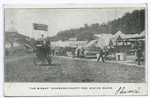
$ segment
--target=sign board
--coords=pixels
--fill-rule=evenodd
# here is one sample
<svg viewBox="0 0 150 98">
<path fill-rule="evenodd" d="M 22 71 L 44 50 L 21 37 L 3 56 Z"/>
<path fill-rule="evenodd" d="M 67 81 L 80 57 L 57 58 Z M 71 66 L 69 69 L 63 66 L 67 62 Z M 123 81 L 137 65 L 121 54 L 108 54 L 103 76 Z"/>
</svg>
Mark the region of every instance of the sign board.
<svg viewBox="0 0 150 98">
<path fill-rule="evenodd" d="M 33 23 L 34 30 L 39 30 L 48 31 L 48 25 L 43 24 L 39 24 Z"/>
</svg>

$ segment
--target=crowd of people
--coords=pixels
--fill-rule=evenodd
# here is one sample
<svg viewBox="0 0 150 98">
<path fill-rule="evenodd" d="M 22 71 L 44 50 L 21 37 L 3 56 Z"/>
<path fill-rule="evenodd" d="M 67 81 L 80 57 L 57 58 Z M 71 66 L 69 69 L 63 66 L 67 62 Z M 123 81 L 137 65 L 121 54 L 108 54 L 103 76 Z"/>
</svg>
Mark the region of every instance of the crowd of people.
<svg viewBox="0 0 150 98">
<path fill-rule="evenodd" d="M 88 53 L 83 47 L 79 48 L 73 48 L 69 47 L 61 48 L 59 46 L 59 49 L 55 48 L 52 49 L 50 46 L 48 47 L 47 45 L 50 45 L 50 41 L 49 44 L 48 43 L 48 41 L 44 41 L 43 36 L 42 34 L 42 39 L 38 42 L 42 42 L 41 46 L 42 45 L 43 47 L 47 47 L 46 46 L 50 49 L 48 49 L 49 52 L 47 52 L 47 50 L 46 51 L 44 50 L 45 55 L 47 55 L 46 53 L 50 53 L 52 55 L 56 55 L 65 56 L 74 57 L 72 58 L 76 57 L 80 58 L 81 57 L 86 57 L 84 56 Z M 102 48 L 99 48 L 97 54 L 99 54 L 97 58 L 97 61 L 98 63 L 101 58 L 104 63 L 105 61 L 105 60 L 109 54 L 109 49 L 105 47 L 104 48 L 100 49 Z M 140 43 L 137 50 L 136 48 L 137 51 L 136 52 L 137 62 L 138 60 L 138 65 L 140 65 L 142 55 L 142 51 Z M 5 49 L 5 56 L 8 56 L 9 54 L 9 50 L 7 49 Z M 37 51 L 37 50 L 35 51 L 39 53 L 43 51 Z M 39 56 L 37 57 L 41 57 L 43 56 Z M 39 44 L 37 43 L 36 43 L 37 45 Z"/>
</svg>

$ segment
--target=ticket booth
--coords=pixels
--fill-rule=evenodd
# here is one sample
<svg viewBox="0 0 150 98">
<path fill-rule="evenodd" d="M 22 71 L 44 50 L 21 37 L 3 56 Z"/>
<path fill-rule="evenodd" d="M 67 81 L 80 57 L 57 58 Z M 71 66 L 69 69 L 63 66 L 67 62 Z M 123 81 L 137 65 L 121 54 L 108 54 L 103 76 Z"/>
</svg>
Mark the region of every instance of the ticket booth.
<svg viewBox="0 0 150 98">
<path fill-rule="evenodd" d="M 116 60 L 126 60 L 126 54 L 124 53 L 116 53 Z"/>
</svg>

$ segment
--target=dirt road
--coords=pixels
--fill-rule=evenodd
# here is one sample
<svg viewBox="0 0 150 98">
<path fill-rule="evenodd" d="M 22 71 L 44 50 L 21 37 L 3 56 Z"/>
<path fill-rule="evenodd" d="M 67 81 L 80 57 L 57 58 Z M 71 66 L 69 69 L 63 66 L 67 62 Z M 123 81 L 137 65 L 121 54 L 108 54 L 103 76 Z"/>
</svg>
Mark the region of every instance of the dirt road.
<svg viewBox="0 0 150 98">
<path fill-rule="evenodd" d="M 86 60 L 82 60 L 70 58 L 56 57 L 58 56 L 52 57 L 52 65 L 48 66 L 35 66 L 33 63 L 33 59 L 32 55 L 28 55 L 28 57 L 24 56 L 25 57 L 20 57 L 20 59 L 16 60 L 5 60 L 5 66 L 4 64 L 5 70 L 5 82 L 72 82 L 88 82 L 107 83 L 140 83 L 145 82 L 145 67 L 128 66 L 121 64 L 109 62 L 104 62 L 106 63 L 100 62 L 90 61 Z"/>
</svg>

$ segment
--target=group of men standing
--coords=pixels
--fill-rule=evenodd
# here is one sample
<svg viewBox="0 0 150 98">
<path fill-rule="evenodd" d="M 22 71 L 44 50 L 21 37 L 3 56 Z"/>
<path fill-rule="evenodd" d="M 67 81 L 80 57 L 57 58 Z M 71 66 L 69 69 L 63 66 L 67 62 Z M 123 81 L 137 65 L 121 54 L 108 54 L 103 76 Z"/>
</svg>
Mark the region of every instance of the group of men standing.
<svg viewBox="0 0 150 98">
<path fill-rule="evenodd" d="M 142 51 L 140 46 L 139 46 L 136 52 L 137 59 L 138 61 L 138 65 L 140 65 L 140 63 L 142 55 Z M 100 49 L 99 56 L 97 60 L 97 63 L 100 59 L 101 57 L 102 59 L 102 61 L 105 62 L 104 58 L 104 54 L 103 49 Z"/>
</svg>

